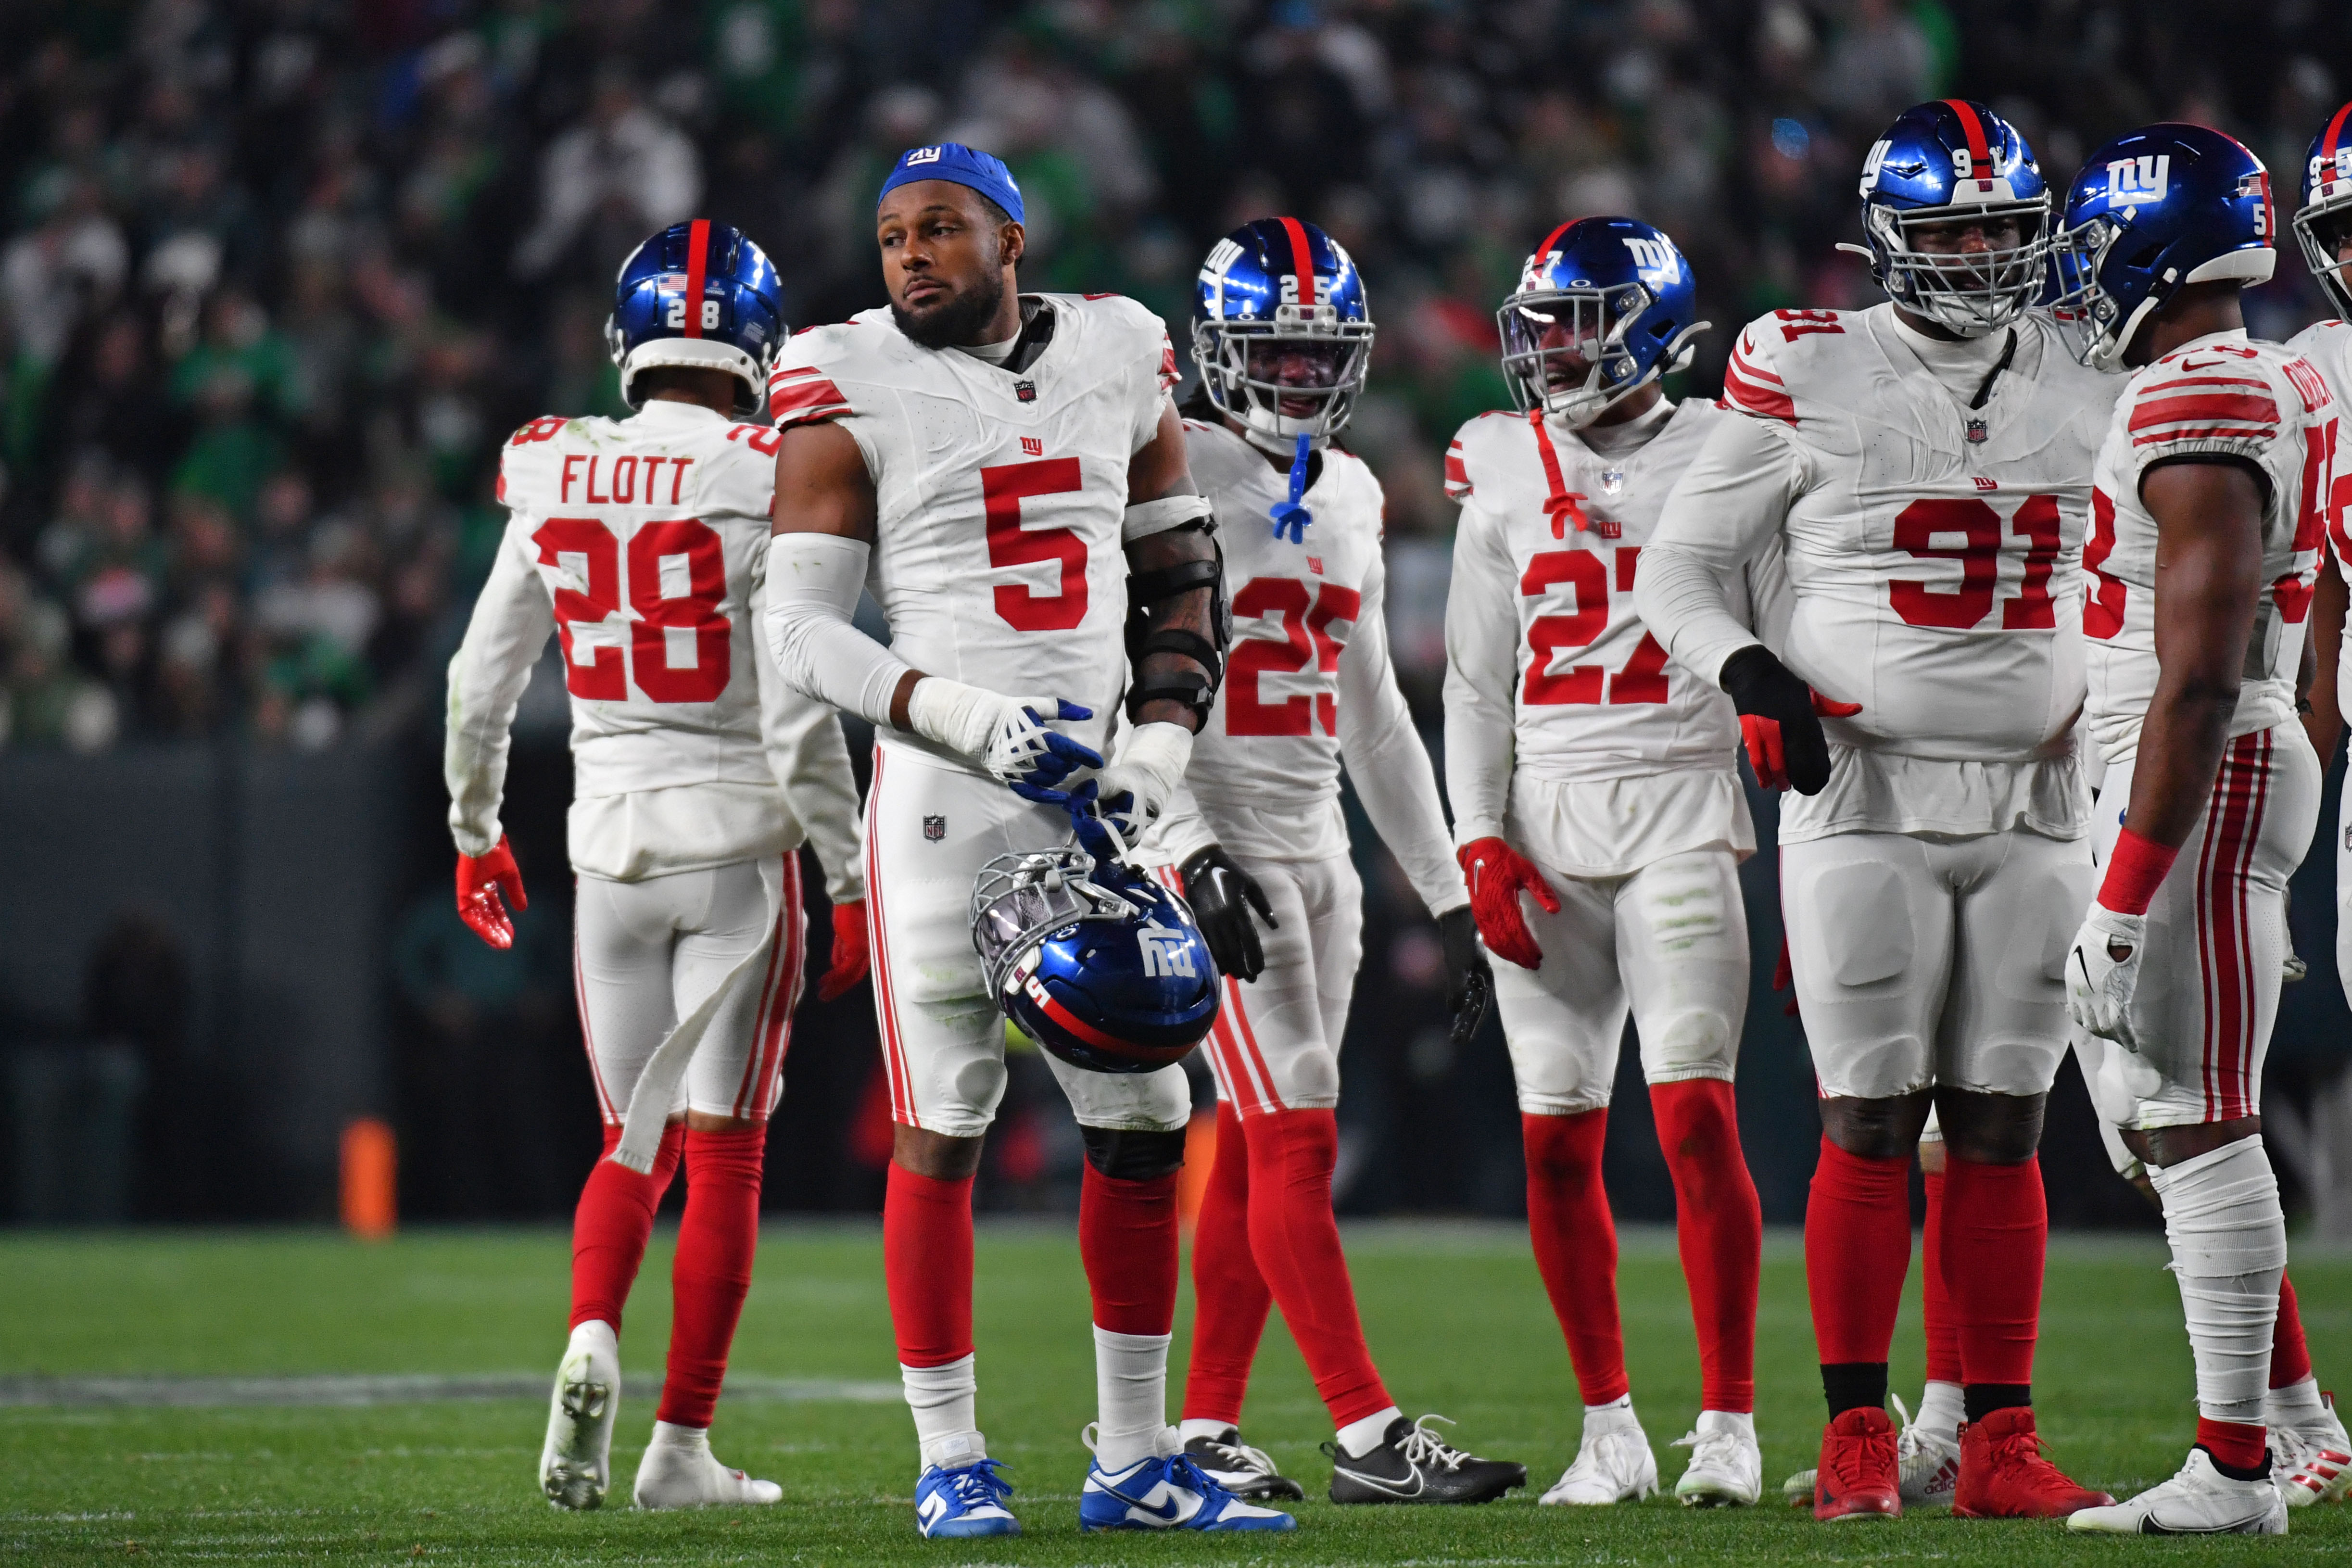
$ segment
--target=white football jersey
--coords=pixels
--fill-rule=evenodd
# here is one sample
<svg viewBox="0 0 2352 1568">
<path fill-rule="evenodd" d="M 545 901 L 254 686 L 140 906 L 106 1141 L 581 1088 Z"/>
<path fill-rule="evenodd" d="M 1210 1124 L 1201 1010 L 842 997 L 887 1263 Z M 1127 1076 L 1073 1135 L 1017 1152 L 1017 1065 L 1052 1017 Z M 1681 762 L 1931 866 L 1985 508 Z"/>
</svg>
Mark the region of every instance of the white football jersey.
<svg viewBox="0 0 2352 1568">
<path fill-rule="evenodd" d="M 1504 835 L 1562 869 L 1622 871 L 1706 841 L 1753 847 L 1736 776 L 1737 717 L 1727 695 L 1670 658 L 1632 605 L 1640 558 L 1674 483 L 1725 415 L 1704 403 L 1682 402 L 1643 416 L 1646 441 L 1629 428 L 1597 448 L 1581 434 L 1507 411 L 1483 414 L 1463 426 L 1445 454 L 1446 493 L 1462 504 L 1447 608 L 1447 773 L 1459 843 Z M 1643 779 L 1655 783 L 1579 793 L 1574 844 L 1536 843 L 1557 813 L 1531 806 L 1505 835 L 1512 794 L 1528 795 L 1531 781 L 1569 786 Z M 1732 613 L 1752 626 L 1783 597 L 1775 549 L 1753 560 L 1731 588 Z"/>
<path fill-rule="evenodd" d="M 2332 319 L 2311 325 L 2287 343 L 2287 352 L 2311 362 L 2329 387 L 2336 414 L 2352 406 L 2352 323 Z M 2333 437 L 2329 455 L 2330 484 L 2326 524 L 2330 548 L 2324 552 L 2321 571 L 2331 567 L 2348 583 L 2352 583 L 2352 452 L 2344 451 L 2341 434 Z M 2338 708 L 2352 715 L 2352 643 L 2347 638 L 2339 648 Z M 2347 927 L 2347 939 L 2352 941 L 2352 927 Z"/>
<path fill-rule="evenodd" d="M 2094 740 L 2110 766 L 2133 754 L 2159 674 L 2154 633 L 2158 526 L 2141 499 L 2140 486 L 2151 465 L 2169 459 L 2225 455 L 2256 464 L 2268 482 L 2263 528 L 2262 587 L 2229 735 L 2234 738 L 2293 720 L 2305 626 L 2325 530 L 2339 407 L 2319 369 L 2288 347 L 2248 338 L 2242 330 L 2204 336 L 2135 373 L 2117 404 L 2097 463 L 2093 534 L 2084 552 L 2084 626 L 2089 686 L 2087 714 Z"/>
<path fill-rule="evenodd" d="M 1339 800 L 1343 755 L 1374 826 L 1433 912 L 1467 901 L 1445 829 L 1433 772 L 1394 676 L 1386 637 L 1382 488 L 1360 458 L 1327 447 L 1301 501 L 1313 519 L 1297 541 L 1274 531 L 1271 509 L 1288 499 L 1287 473 L 1227 426 L 1185 421 L 1190 470 L 1217 517 L 1234 637 L 1223 686 L 1192 751 L 1186 783 L 1206 830 L 1192 826 L 1180 802 L 1145 855 L 1179 863 L 1212 837 L 1245 859 L 1301 861 L 1347 856 L 1349 846 Z"/>
<path fill-rule="evenodd" d="M 627 419 L 543 417 L 521 427 L 503 449 L 498 492 L 511 516 L 450 674 L 446 772 L 452 796 L 451 825 L 461 852 L 481 855 L 497 843 L 511 716 L 551 630 L 560 640 L 572 706 L 575 784 L 568 827 L 572 864 L 583 873 L 622 881 L 767 857 L 814 839 L 837 902 L 860 897 L 855 786 L 836 716 L 785 687 L 758 634 L 756 608 L 765 559 L 776 435 L 692 405 L 657 400 Z"/>
<path fill-rule="evenodd" d="M 1053 696 L 1092 709 L 1094 718 L 1055 727 L 1100 751 L 1127 681 L 1123 636 L 1128 603 L 1122 534 L 1131 457 L 1153 438 L 1176 371 L 1163 323 L 1142 306 L 1120 296 L 1023 296 L 1052 314 L 1051 341 L 1024 370 L 1007 370 L 955 349 L 926 349 L 904 336 L 885 307 L 789 339 L 770 380 L 770 412 L 779 427 L 831 419 L 857 441 L 877 491 L 877 515 L 867 585 L 891 626 L 893 652 L 916 669 L 1011 696 Z M 920 752 L 944 765 L 976 773 L 979 764 L 916 736 L 883 730 L 882 744 Z"/>
</svg>

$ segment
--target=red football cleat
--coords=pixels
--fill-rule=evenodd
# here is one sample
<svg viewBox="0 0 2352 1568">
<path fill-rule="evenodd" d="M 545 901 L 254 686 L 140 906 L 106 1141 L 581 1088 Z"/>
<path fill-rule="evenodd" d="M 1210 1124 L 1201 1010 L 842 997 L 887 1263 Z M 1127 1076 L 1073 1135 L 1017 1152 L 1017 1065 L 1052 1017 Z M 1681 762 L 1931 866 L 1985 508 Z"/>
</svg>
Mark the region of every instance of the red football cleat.
<svg viewBox="0 0 2352 1568">
<path fill-rule="evenodd" d="M 1961 1428 L 1961 1455 L 1952 1511 L 1957 1518 L 2063 1518 L 2087 1508 L 2113 1506 L 2111 1495 L 2080 1487 L 2044 1458 L 2030 1408 L 2015 1407 L 1997 1411 Z"/>
<path fill-rule="evenodd" d="M 1900 1516 L 1901 1511 L 1896 1434 L 1892 1421 L 1883 1409 L 1860 1407 L 1842 1413 L 1826 1426 L 1816 1477 L 1814 1515 L 1820 1521 Z"/>
</svg>

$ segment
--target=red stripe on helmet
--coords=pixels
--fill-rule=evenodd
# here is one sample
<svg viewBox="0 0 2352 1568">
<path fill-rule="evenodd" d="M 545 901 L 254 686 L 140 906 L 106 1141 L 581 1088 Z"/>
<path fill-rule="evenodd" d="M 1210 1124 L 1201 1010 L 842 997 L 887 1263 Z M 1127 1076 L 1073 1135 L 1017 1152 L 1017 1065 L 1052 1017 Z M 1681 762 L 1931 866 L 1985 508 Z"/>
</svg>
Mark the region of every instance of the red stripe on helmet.
<svg viewBox="0 0 2352 1568">
<path fill-rule="evenodd" d="M 1536 263 L 1539 265 L 1554 251 L 1561 237 L 1580 219 L 1570 219 L 1562 223 L 1548 235 L 1537 248 L 1535 255 Z"/>
<path fill-rule="evenodd" d="M 2342 136 L 2348 116 L 2352 116 L 2352 102 L 2347 102 L 2336 110 L 2328 123 L 2322 139 L 2322 157 L 2331 162 L 2341 146 Z"/>
<path fill-rule="evenodd" d="M 1159 1047 L 1126 1040 L 1108 1034 L 1087 1024 L 1042 987 L 1037 996 L 1047 1017 L 1090 1046 L 1131 1059 L 1162 1065 L 1181 1058 L 1193 1047 L 1189 1044 L 1180 1047 Z"/>
<path fill-rule="evenodd" d="M 698 339 L 702 336 L 701 308 L 707 276 L 707 256 L 709 226 L 709 220 L 690 221 L 689 227 L 687 287 L 687 307 L 684 312 L 684 332 L 687 337 Z"/>
<path fill-rule="evenodd" d="M 1277 219 L 1287 234 L 1292 252 L 1295 273 L 1298 279 L 1299 299 L 1297 302 L 1302 308 L 1315 305 L 1315 279 L 1308 240 L 1303 225 L 1296 218 L 1284 216 Z"/>
<path fill-rule="evenodd" d="M 1954 110 L 1961 125 L 1973 167 L 1980 170 L 1991 156 L 1987 135 L 1981 119 L 1972 104 L 1964 100 L 1948 100 L 1944 102 Z"/>
</svg>

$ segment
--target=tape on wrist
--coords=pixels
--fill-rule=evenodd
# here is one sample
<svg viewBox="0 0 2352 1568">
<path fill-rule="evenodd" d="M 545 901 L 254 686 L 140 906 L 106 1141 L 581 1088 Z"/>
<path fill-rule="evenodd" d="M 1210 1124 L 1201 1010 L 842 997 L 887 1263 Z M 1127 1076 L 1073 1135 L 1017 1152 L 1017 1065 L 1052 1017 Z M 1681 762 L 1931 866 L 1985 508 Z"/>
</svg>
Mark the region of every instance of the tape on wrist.
<svg viewBox="0 0 2352 1568">
<path fill-rule="evenodd" d="M 1166 497 L 1129 506 L 1125 509 L 1121 538 L 1128 543 L 1200 521 L 1212 520 L 1213 513 L 1210 501 L 1203 495 L 1192 494 Z"/>
<path fill-rule="evenodd" d="M 2162 847 L 2126 827 L 2121 830 L 2110 855 L 2098 897 L 2099 904 L 2115 913 L 2143 916 L 2179 852 L 2175 848 Z"/>
</svg>

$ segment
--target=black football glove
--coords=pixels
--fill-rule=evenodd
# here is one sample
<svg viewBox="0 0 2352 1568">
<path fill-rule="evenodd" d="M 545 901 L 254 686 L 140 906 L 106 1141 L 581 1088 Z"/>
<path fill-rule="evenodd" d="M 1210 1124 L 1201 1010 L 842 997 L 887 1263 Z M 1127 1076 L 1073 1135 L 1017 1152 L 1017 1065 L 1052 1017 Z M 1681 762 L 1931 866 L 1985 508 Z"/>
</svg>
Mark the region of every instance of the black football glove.
<svg viewBox="0 0 2352 1568">
<path fill-rule="evenodd" d="M 1468 1045 L 1483 1022 L 1493 995 L 1493 975 L 1486 958 L 1481 951 L 1476 925 L 1470 907 L 1465 906 L 1437 917 L 1447 976 L 1447 1005 L 1453 1018 L 1449 1038 L 1457 1048 Z"/>
<path fill-rule="evenodd" d="M 1248 911 L 1254 908 L 1270 929 L 1279 927 L 1262 888 L 1218 845 L 1213 844 L 1187 858 L 1179 868 L 1185 897 L 1220 973 L 1244 982 L 1255 982 L 1265 967 L 1262 945 Z"/>
<path fill-rule="evenodd" d="M 1830 780 L 1831 763 L 1820 719 L 1822 715 L 1843 717 L 1861 711 L 1858 705 L 1826 700 L 1784 666 L 1769 649 L 1759 643 L 1739 650 L 1726 661 L 1720 672 L 1721 686 L 1731 696 L 1739 717 L 1743 742 L 1759 784 L 1767 789 L 1792 788 L 1805 796 L 1820 794 Z"/>
</svg>

